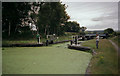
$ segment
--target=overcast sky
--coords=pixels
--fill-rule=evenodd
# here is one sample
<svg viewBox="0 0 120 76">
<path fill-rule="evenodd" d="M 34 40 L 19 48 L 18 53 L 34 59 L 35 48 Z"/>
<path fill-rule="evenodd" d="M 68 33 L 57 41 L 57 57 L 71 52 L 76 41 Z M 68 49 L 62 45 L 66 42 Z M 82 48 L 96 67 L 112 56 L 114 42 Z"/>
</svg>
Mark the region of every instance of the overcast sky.
<svg viewBox="0 0 120 76">
<path fill-rule="evenodd" d="M 113 28 L 114 30 L 118 30 L 118 3 L 116 2 L 62 2 L 68 6 L 66 10 L 68 14 L 71 17 L 70 21 L 76 21 L 81 24 L 80 25 L 80 26 L 84 26 L 87 27 L 87 30 L 103 30 L 107 28 Z"/>
<path fill-rule="evenodd" d="M 87 30 L 103 30 L 107 28 L 113 28 L 114 30 L 118 30 L 118 1 L 120 0 L 59 0 L 61 1 L 68 6 L 66 10 L 68 14 L 71 18 L 70 21 L 76 21 L 81 25 L 79 26 L 83 26 L 87 27 Z M 49 2 L 54 1 L 52 2 L 56 1 L 60 1 L 58 0 L 46 0 L 47 3 L 47 1 Z M 16 0 L 19 1 L 36 1 L 34 0 Z M 11 1 L 17 1 L 15 0 L 8 0 Z M 42 0 L 35 0 L 38 1 L 44 1 Z M 7 0 L 1 0 L 4 1 L 9 1 Z"/>
</svg>

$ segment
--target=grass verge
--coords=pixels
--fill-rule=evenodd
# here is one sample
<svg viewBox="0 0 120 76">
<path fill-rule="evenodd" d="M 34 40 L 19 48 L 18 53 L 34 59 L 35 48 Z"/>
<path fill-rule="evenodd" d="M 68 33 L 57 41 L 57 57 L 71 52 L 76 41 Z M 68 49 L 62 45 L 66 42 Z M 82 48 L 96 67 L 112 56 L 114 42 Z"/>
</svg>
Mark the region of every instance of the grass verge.
<svg viewBox="0 0 120 76">
<path fill-rule="evenodd" d="M 120 37 L 116 36 L 116 37 L 109 38 L 113 41 L 120 47 Z"/>
<path fill-rule="evenodd" d="M 30 39 L 26 40 L 2 40 L 2 43 L 3 45 L 8 44 L 36 44 L 37 43 L 37 39 Z M 61 41 L 73 39 L 69 36 L 61 36 L 57 39 L 53 41 Z M 39 41 L 41 42 L 45 42 L 46 40 L 47 39 L 43 38 Z"/>
<path fill-rule="evenodd" d="M 95 40 L 90 40 L 83 43 L 82 44 L 83 46 L 87 46 L 90 47 L 95 50 L 97 54 L 93 56 L 93 59 L 92 57 L 91 62 L 88 69 L 89 70 L 89 74 L 118 74 L 118 59 L 117 52 L 112 44 L 106 39 L 101 39 L 99 43 L 99 49 L 96 49 L 96 44 Z"/>
</svg>

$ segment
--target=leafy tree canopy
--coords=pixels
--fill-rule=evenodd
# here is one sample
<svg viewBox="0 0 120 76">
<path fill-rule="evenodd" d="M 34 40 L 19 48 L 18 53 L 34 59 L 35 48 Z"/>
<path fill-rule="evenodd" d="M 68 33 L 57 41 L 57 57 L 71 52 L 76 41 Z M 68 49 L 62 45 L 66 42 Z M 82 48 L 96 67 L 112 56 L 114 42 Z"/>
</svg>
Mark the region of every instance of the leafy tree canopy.
<svg viewBox="0 0 120 76">
<path fill-rule="evenodd" d="M 49 34 L 55 34 L 59 35 L 63 33 L 59 32 L 62 30 L 60 29 L 64 27 L 60 24 L 63 24 L 70 18 L 67 14 L 65 10 L 66 8 L 66 6 L 65 5 L 60 3 L 61 2 L 44 2 L 46 3 L 41 3 L 39 12 L 38 17 L 38 21 L 37 25 L 39 28 L 39 32 L 42 34 L 46 34 L 44 35 Z"/>
<path fill-rule="evenodd" d="M 111 28 L 108 28 L 104 30 L 104 33 L 111 34 L 115 31 Z"/>
<path fill-rule="evenodd" d="M 17 27 L 21 25 L 23 21 L 26 21 L 27 19 L 29 10 L 31 10 L 31 5 L 27 2 L 3 2 L 2 5 L 2 17 L 3 15 L 2 20 L 2 28 L 4 32 L 8 32 L 9 30 L 9 35 L 14 34 L 17 32 Z"/>
<path fill-rule="evenodd" d="M 65 27 L 65 31 L 68 32 L 79 32 L 80 31 L 80 27 L 79 23 L 78 23 L 75 21 L 68 21 L 70 22 L 66 22 Z"/>
</svg>

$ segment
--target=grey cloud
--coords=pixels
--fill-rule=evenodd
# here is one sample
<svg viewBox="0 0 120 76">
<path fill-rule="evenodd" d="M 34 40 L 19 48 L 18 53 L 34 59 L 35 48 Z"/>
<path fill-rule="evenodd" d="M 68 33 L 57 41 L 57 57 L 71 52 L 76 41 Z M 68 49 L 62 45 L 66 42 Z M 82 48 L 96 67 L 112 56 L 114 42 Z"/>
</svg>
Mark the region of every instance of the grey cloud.
<svg viewBox="0 0 120 76">
<path fill-rule="evenodd" d="M 102 21 L 104 19 L 101 17 L 97 18 L 93 18 L 92 21 Z"/>
<path fill-rule="evenodd" d="M 65 4 L 69 5 L 68 6 L 67 10 L 66 10 L 71 17 L 71 20 L 75 20 L 79 22 L 80 24 L 84 25 L 89 29 L 104 29 L 110 27 L 116 29 L 118 28 L 118 3 L 116 2 L 66 2 Z"/>
</svg>

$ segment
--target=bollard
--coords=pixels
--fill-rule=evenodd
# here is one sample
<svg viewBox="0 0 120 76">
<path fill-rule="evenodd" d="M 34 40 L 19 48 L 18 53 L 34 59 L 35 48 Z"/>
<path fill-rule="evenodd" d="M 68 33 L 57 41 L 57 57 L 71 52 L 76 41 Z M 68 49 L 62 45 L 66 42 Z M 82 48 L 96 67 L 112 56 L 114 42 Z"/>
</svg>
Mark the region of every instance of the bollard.
<svg viewBox="0 0 120 76">
<path fill-rule="evenodd" d="M 70 40 L 72 46 L 73 42 L 71 39 L 71 42 Z"/>
<path fill-rule="evenodd" d="M 53 44 L 53 40 L 51 40 L 51 44 Z"/>
<path fill-rule="evenodd" d="M 46 41 L 46 45 L 47 47 L 49 43 L 47 39 Z"/>
</svg>

